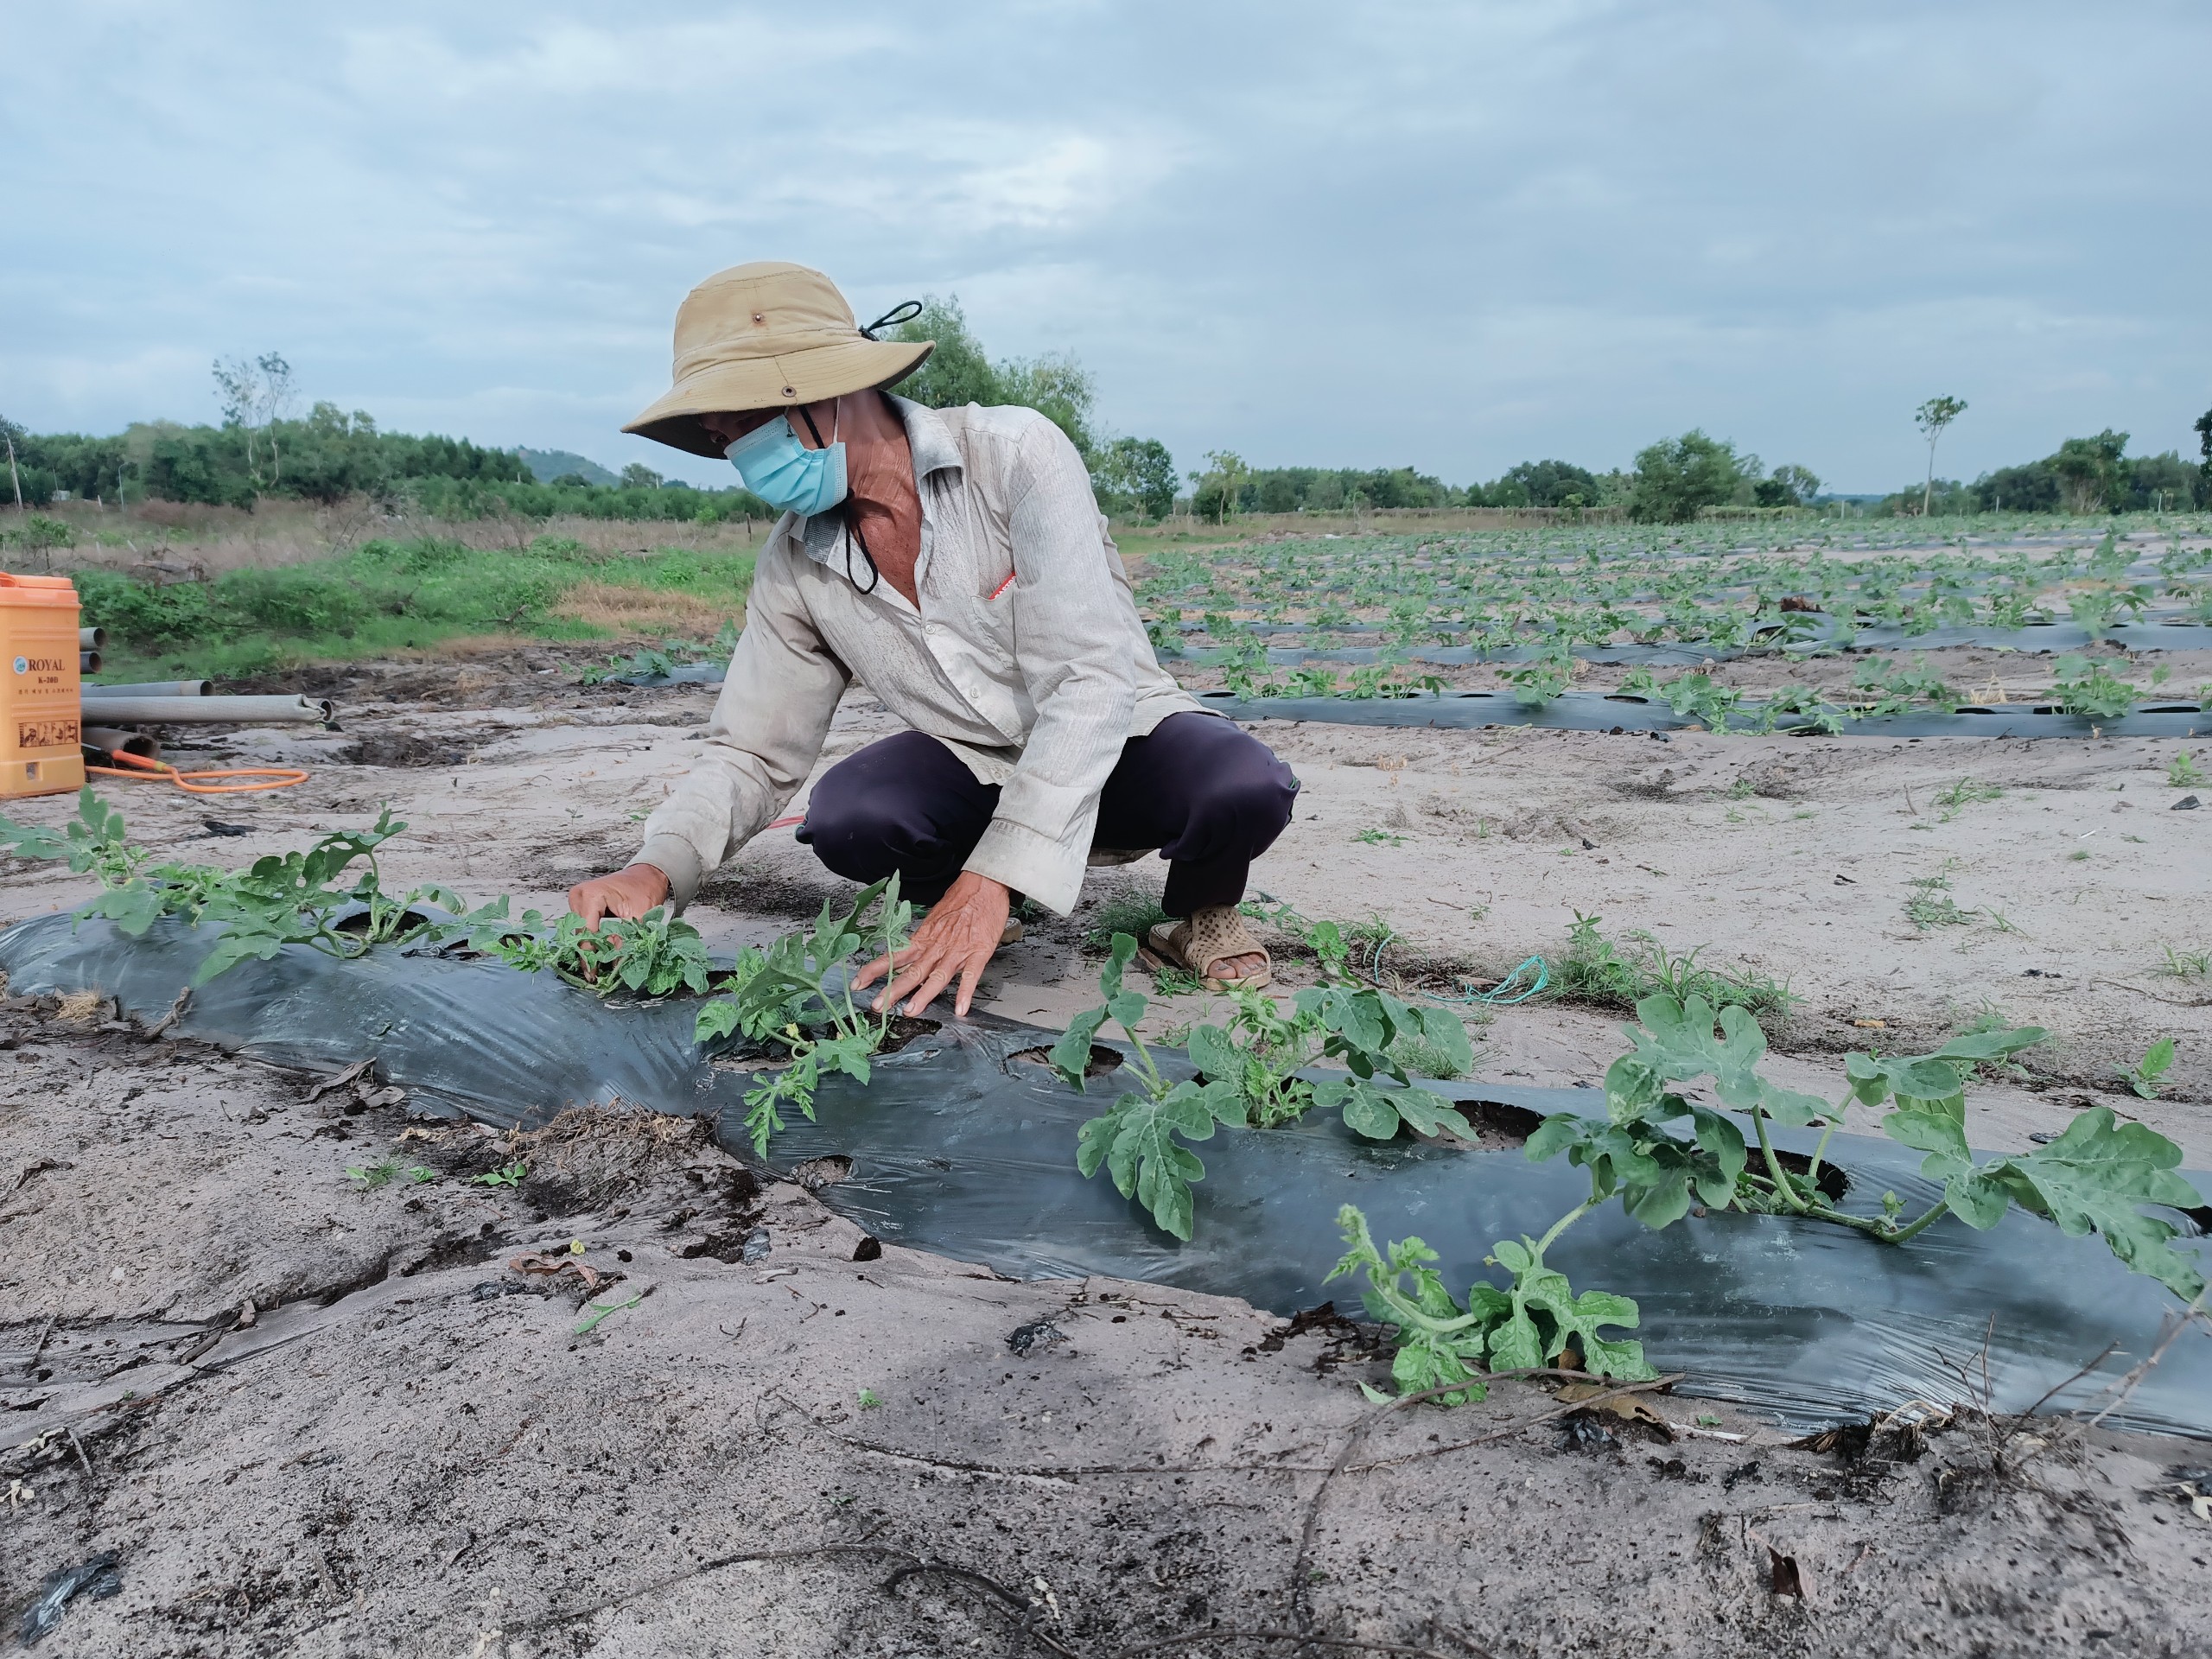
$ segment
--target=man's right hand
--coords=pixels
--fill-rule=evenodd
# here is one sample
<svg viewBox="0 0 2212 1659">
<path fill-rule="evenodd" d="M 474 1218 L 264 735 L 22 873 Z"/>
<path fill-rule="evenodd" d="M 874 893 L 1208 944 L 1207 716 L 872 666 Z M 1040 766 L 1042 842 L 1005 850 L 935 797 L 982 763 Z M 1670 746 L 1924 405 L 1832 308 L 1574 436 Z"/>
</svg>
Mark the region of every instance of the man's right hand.
<svg viewBox="0 0 2212 1659">
<path fill-rule="evenodd" d="M 635 863 L 617 873 L 585 881 L 571 888 L 568 895 L 570 910 L 593 929 L 607 916 L 635 920 L 668 900 L 671 890 L 668 876 L 658 867 L 645 863 Z"/>
</svg>

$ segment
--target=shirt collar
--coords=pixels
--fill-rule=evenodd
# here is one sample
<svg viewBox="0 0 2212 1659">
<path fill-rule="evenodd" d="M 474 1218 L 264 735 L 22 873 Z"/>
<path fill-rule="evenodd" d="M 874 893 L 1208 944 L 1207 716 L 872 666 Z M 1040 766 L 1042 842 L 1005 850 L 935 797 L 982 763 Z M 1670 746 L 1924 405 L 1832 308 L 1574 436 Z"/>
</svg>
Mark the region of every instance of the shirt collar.
<svg viewBox="0 0 2212 1659">
<path fill-rule="evenodd" d="M 934 472 L 948 468 L 960 469 L 964 463 L 960 451 L 939 412 L 927 406 L 893 394 L 887 394 L 905 423 L 917 483 Z"/>
<path fill-rule="evenodd" d="M 918 486 L 935 471 L 963 469 L 965 462 L 942 416 L 928 405 L 887 393 L 904 422 Z M 835 510 L 810 517 L 786 515 L 789 532 L 806 556 L 826 569 L 840 568 L 845 552 L 843 516 Z M 934 541 L 934 519 L 930 491 L 918 489 L 923 518 L 923 546 L 916 573 L 918 583 L 926 572 Z M 903 595 L 889 594 L 894 602 L 904 607 Z"/>
</svg>

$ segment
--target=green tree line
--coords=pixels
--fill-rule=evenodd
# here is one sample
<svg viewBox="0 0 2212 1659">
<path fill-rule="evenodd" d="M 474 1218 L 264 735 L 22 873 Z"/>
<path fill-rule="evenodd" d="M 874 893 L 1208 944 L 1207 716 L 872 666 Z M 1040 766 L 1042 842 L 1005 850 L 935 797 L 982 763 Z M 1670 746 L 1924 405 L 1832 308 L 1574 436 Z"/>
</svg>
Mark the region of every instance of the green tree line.
<svg viewBox="0 0 2212 1659">
<path fill-rule="evenodd" d="M 16 457 L 13 478 L 0 477 L 0 499 L 12 500 L 17 480 L 26 507 L 43 507 L 60 495 L 111 504 L 152 499 L 251 509 L 263 497 L 325 503 L 362 495 L 454 519 L 509 513 L 540 518 L 559 513 L 604 518 L 674 521 L 772 516 L 758 499 L 740 489 L 710 492 L 660 481 L 645 468 L 632 468 L 617 486 L 592 485 L 577 477 L 539 483 L 518 454 L 460 439 L 381 431 L 371 416 L 320 402 L 303 419 L 192 426 L 167 422 L 137 423 L 115 436 L 11 432 Z"/>
<path fill-rule="evenodd" d="M 1970 483 L 1936 478 L 1930 486 L 1918 481 L 1885 499 L 1875 511 L 1883 513 L 1919 512 L 1925 497 L 1929 512 L 1938 516 L 1992 512 L 2090 513 L 2212 506 L 2212 411 L 2197 422 L 2203 457 L 2194 465 L 2175 450 L 2132 458 L 2126 454 L 2131 435 L 2107 429 L 2093 436 L 2068 438 L 2048 457 L 1985 473 Z"/>
</svg>

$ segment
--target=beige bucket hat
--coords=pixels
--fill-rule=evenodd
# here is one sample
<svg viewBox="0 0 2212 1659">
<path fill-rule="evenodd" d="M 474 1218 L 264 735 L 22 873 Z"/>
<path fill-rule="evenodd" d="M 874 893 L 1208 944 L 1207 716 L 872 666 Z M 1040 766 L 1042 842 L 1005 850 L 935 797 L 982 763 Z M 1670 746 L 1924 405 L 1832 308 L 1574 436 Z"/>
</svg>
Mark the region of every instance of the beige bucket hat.
<svg viewBox="0 0 2212 1659">
<path fill-rule="evenodd" d="M 843 296 L 824 274 L 797 264 L 769 261 L 742 264 L 718 272 L 694 288 L 679 308 L 674 328 L 672 389 L 622 429 L 695 454 L 719 458 L 725 447 L 700 424 L 699 416 L 810 404 L 895 383 L 914 371 L 934 348 L 931 342 L 905 343 L 876 340 L 871 331 L 899 318 L 905 307 L 861 330 Z"/>
</svg>

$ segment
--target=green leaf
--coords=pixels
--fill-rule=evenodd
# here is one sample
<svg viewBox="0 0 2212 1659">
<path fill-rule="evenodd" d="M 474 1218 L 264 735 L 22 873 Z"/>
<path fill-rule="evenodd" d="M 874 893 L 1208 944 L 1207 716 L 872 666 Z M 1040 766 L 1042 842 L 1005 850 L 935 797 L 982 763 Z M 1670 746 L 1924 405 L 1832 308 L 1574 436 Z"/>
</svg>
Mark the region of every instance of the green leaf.
<svg viewBox="0 0 2212 1659">
<path fill-rule="evenodd" d="M 1087 1121 L 1079 1128 L 1077 1160 L 1079 1172 L 1086 1179 L 1093 1178 L 1104 1162 L 1120 1131 L 1121 1125 L 1116 1111 L 1109 1109 L 1107 1114 Z"/>
<path fill-rule="evenodd" d="M 1325 1029 L 1341 1038 L 1346 1046 L 1374 1056 L 1387 1046 L 1393 1029 L 1384 1013 L 1378 994 L 1372 990 L 1352 990 L 1340 987 L 1324 987 L 1315 1006 Z"/>
<path fill-rule="evenodd" d="M 1682 1218 L 1692 1206 L 1691 1168 L 1685 1163 L 1660 1164 L 1647 1178 L 1624 1184 L 1623 1198 L 1625 1211 L 1643 1224 L 1656 1231 Z"/>
<path fill-rule="evenodd" d="M 220 936 L 207 957 L 202 960 L 189 982 L 194 988 L 201 987 L 240 961 L 250 959 L 267 961 L 277 957 L 286 941 L 280 938 L 233 930 Z"/>
<path fill-rule="evenodd" d="M 1595 1374 L 1641 1381 L 1656 1375 L 1644 1359 L 1639 1342 L 1608 1340 L 1598 1335 L 1600 1326 L 1635 1327 L 1640 1313 L 1632 1299 L 1596 1290 L 1576 1295 L 1565 1275 L 1544 1265 L 1530 1240 L 1501 1242 L 1494 1247 L 1492 1258 L 1513 1276 L 1504 1296 L 1511 1312 L 1491 1334 L 1488 1358 L 1492 1370 L 1533 1368 L 1560 1358 L 1571 1344 L 1580 1351 L 1585 1368 Z"/>
<path fill-rule="evenodd" d="M 1416 1085 L 1388 1091 L 1381 1091 L 1407 1126 L 1418 1134 L 1432 1136 L 1447 1132 L 1471 1140 L 1475 1131 L 1455 1107 L 1432 1091 Z"/>
<path fill-rule="evenodd" d="M 1937 1052 L 1937 1058 L 1967 1059 L 1978 1062 L 2003 1058 L 2045 1040 L 2049 1034 L 2043 1027 L 2029 1027 L 1967 1034 L 1954 1038 Z"/>
<path fill-rule="evenodd" d="M 1408 1237 L 1391 1245 L 1387 1258 L 1376 1249 L 1363 1214 L 1349 1204 L 1340 1208 L 1338 1224 L 1348 1247 L 1327 1280 L 1362 1272 L 1368 1281 L 1363 1300 L 1370 1314 L 1379 1322 L 1394 1326 L 1398 1347 L 1393 1361 L 1393 1376 L 1403 1394 L 1465 1382 L 1465 1387 L 1441 1396 L 1446 1405 L 1485 1398 L 1485 1386 L 1475 1377 L 1474 1366 L 1481 1358 L 1488 1319 L 1459 1309 L 1431 1265 L 1439 1258 L 1419 1237 Z"/>
<path fill-rule="evenodd" d="M 1123 1197 L 1135 1196 L 1162 1230 L 1185 1242 L 1192 1236 L 1192 1183 L 1203 1178 L 1203 1164 L 1177 1140 L 1204 1141 L 1213 1135 L 1217 1120 L 1198 1085 L 1185 1081 L 1155 1100 L 1136 1093 L 1122 1095 L 1110 1112 L 1082 1126 L 1078 1139 L 1078 1167 L 1088 1179 L 1103 1164 Z"/>
<path fill-rule="evenodd" d="M 1513 1298 L 1507 1316 L 1490 1334 L 1487 1359 L 1491 1369 L 1497 1370 L 1533 1369 L 1543 1366 L 1546 1359 L 1541 1335 L 1523 1302 Z"/>
<path fill-rule="evenodd" d="M 2158 1097 L 2157 1080 L 2170 1068 L 2174 1059 L 2176 1046 L 2174 1039 L 2168 1036 L 2153 1044 L 2133 1069 L 2121 1074 L 2138 1097 L 2153 1099 Z"/>
<path fill-rule="evenodd" d="M 126 937 L 142 938 L 164 912 L 162 891 L 148 883 L 135 883 L 130 886 L 106 890 L 76 912 L 79 918 L 97 916 L 111 919 Z"/>
<path fill-rule="evenodd" d="M 1732 1118 L 1701 1107 L 1691 1108 L 1697 1145 L 1709 1161 L 1709 1166 L 1693 1169 L 1692 1183 L 1700 1201 L 1711 1208 L 1725 1208 L 1735 1196 L 1737 1182 L 1747 1162 L 1746 1147 L 1741 1130 Z"/>
<path fill-rule="evenodd" d="M 1218 1122 L 1233 1127 L 1244 1128 L 1252 1126 L 1249 1105 L 1243 1092 L 1237 1084 L 1230 1080 L 1216 1080 L 1206 1084 L 1199 1090 L 1199 1097 L 1207 1110 Z"/>
<path fill-rule="evenodd" d="M 1802 1127 L 1838 1116 L 1835 1108 L 1823 1098 L 1786 1089 L 1759 1077 L 1757 1106 L 1775 1121 L 1795 1127 Z"/>
<path fill-rule="evenodd" d="M 1049 1052 L 1049 1062 L 1061 1079 L 1080 1091 L 1086 1088 L 1088 1065 L 1096 1035 L 1108 1017 L 1109 1010 L 1102 1006 L 1079 1014 Z"/>
<path fill-rule="evenodd" d="M 1357 1078 L 1351 1079 L 1345 1090 L 1342 1111 L 1343 1122 L 1354 1132 L 1370 1139 L 1388 1140 L 1395 1137 L 1400 1127 L 1400 1115 L 1392 1102 L 1370 1084 Z"/>
<path fill-rule="evenodd" d="M 2205 1285 L 2202 1271 L 2191 1259 L 2170 1247 L 2177 1228 L 2161 1217 L 2143 1213 L 2142 1205 L 2155 1205 L 2183 1210 L 2202 1207 L 2205 1199 L 2177 1173 L 2182 1156 L 2176 1144 L 2139 1123 L 2118 1125 L 2111 1109 L 2098 1107 L 2081 1112 L 2060 1139 L 2027 1153 L 1998 1160 L 1975 1171 L 1978 1180 L 2002 1186 L 2021 1206 L 2049 1218 L 2070 1237 L 2094 1231 L 2103 1236 L 2114 1255 L 2135 1270 L 2157 1279 L 2184 1300 L 2193 1298 Z"/>
<path fill-rule="evenodd" d="M 1208 1077 L 1221 1080 L 1241 1079 L 1246 1057 L 1223 1029 L 1211 1025 L 1200 1025 L 1191 1030 L 1185 1048 L 1193 1065 Z"/>
<path fill-rule="evenodd" d="M 73 849 L 69 838 L 41 826 L 21 824 L 0 814 L 0 848 L 14 857 L 44 860 L 67 857 Z M 85 793 L 91 794 L 88 785 Z"/>
<path fill-rule="evenodd" d="M 1421 1022 L 1421 1035 L 1447 1063 L 1453 1072 L 1462 1074 L 1472 1070 L 1474 1052 L 1465 1027 L 1458 1016 L 1443 1008 L 1428 1008 L 1417 1011 Z"/>
<path fill-rule="evenodd" d="M 1934 1179 L 1948 1179 L 1973 1162 L 1961 1122 L 1945 1112 L 1925 1112 L 1900 1109 L 1891 1113 L 1882 1121 L 1885 1133 L 1902 1144 L 1929 1154 L 1923 1163 L 1923 1173 Z"/>
<path fill-rule="evenodd" d="M 1133 935 L 1116 932 L 1110 941 L 1108 960 L 1102 969 L 1099 982 L 1103 995 L 1109 1004 L 1122 993 L 1123 978 L 1127 969 L 1137 953 L 1138 944 Z"/>
<path fill-rule="evenodd" d="M 1583 1144 L 1592 1126 L 1588 1121 L 1573 1114 L 1562 1113 L 1547 1116 L 1524 1143 L 1524 1155 L 1531 1162 L 1543 1162 L 1572 1147 Z"/>
<path fill-rule="evenodd" d="M 1947 1205 L 1954 1215 L 1978 1230 L 1986 1230 L 1997 1225 L 2010 1206 L 2010 1197 L 2004 1185 L 1979 1171 L 1970 1169 L 1952 1173 L 1945 1181 L 1944 1192 Z"/>
</svg>

